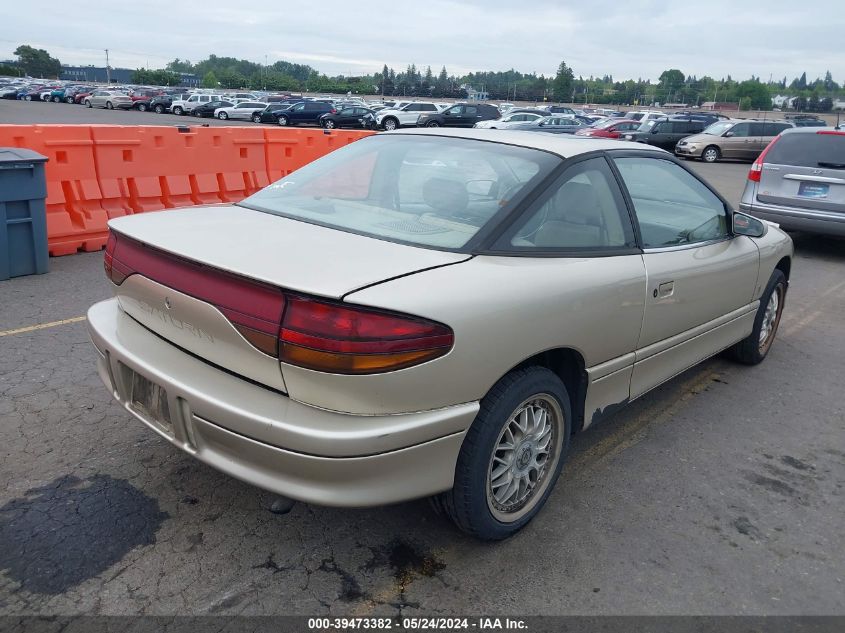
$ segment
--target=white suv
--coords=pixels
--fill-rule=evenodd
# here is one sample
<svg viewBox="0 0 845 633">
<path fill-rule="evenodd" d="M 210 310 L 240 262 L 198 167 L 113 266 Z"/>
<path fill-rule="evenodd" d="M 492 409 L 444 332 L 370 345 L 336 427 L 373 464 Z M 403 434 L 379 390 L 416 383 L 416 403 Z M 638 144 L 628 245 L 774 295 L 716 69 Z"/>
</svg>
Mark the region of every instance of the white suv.
<svg viewBox="0 0 845 633">
<path fill-rule="evenodd" d="M 393 130 L 405 126 L 416 126 L 419 118 L 422 114 L 435 113 L 439 112 L 440 108 L 433 102 L 413 102 L 402 104 L 399 102 L 394 108 L 378 111 L 375 118 L 376 126 L 385 130 Z"/>
<path fill-rule="evenodd" d="M 210 102 L 219 99 L 219 95 L 203 94 L 194 94 L 186 99 L 178 100 L 174 100 L 169 108 L 173 114 L 180 115 L 190 113 L 196 106 Z"/>
</svg>

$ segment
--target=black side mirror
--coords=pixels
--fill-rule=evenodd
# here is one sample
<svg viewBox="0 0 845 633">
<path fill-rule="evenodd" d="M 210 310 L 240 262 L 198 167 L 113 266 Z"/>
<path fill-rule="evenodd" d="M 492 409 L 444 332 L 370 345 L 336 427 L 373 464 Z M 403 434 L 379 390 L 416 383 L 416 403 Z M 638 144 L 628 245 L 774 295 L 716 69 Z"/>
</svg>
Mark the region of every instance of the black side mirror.
<svg viewBox="0 0 845 633">
<path fill-rule="evenodd" d="M 733 234 L 738 235 L 743 235 L 751 237 L 758 238 L 765 236 L 768 230 L 768 225 L 760 220 L 739 212 L 735 212 L 732 217 Z"/>
</svg>

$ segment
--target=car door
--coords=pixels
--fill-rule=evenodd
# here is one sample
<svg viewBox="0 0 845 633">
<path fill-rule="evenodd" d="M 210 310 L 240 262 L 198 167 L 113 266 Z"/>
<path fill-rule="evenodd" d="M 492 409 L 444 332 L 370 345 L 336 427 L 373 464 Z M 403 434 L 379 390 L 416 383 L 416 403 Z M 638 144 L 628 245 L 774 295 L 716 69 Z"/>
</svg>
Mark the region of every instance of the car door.
<svg viewBox="0 0 845 633">
<path fill-rule="evenodd" d="M 758 142 L 751 134 L 751 124 L 748 122 L 743 122 L 735 125 L 725 133 L 720 142 L 722 156 L 725 158 L 742 159 L 746 159 L 750 156 L 754 155 Z"/>
<path fill-rule="evenodd" d="M 668 146 L 674 147 L 674 143 L 670 142 L 672 141 L 675 122 L 671 121 L 657 121 L 651 129 L 649 136 L 645 139 L 648 144 L 665 149 Z"/>
<path fill-rule="evenodd" d="M 752 238 L 731 235 L 729 209 L 722 199 L 690 172 L 671 159 L 656 155 L 615 152 L 614 161 L 631 201 L 638 225 L 647 279 L 644 317 L 638 342 L 630 395 L 636 397 L 744 337 L 751 331 L 757 306 L 753 299 L 758 282 L 759 252 Z"/>
<path fill-rule="evenodd" d="M 585 427 L 630 398 L 630 381 L 643 318 L 647 279 L 641 252 L 636 243 L 634 227 L 621 190 L 607 159 L 593 154 L 574 160 L 509 227 L 493 244 L 493 252 L 506 252 L 534 269 L 527 276 L 529 284 L 536 288 L 537 314 L 562 315 L 557 326 L 553 319 L 540 318 L 528 328 L 532 337 L 549 324 L 556 329 L 558 346 L 590 350 L 591 360 L 587 369 L 589 383 L 585 406 Z"/>
<path fill-rule="evenodd" d="M 356 125 L 358 117 L 355 115 L 360 108 L 351 107 L 347 107 L 338 111 L 336 116 L 337 124 L 340 127 Z"/>
</svg>

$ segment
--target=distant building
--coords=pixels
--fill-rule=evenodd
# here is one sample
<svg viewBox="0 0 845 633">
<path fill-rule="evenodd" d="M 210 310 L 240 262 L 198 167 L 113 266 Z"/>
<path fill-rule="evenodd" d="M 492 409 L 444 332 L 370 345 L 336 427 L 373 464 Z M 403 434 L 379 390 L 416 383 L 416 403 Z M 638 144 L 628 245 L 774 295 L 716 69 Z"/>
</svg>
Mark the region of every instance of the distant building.
<svg viewBox="0 0 845 633">
<path fill-rule="evenodd" d="M 59 78 L 62 80 L 103 83 L 107 82 L 107 73 L 105 67 L 86 66 L 62 66 L 62 71 Z M 110 73 L 111 83 L 124 84 L 132 83 L 134 70 L 125 68 L 111 68 Z M 187 87 L 199 87 L 201 83 L 201 79 L 194 74 L 190 73 L 179 73 L 181 80 L 179 85 Z"/>
<path fill-rule="evenodd" d="M 701 104 L 701 109 L 705 110 L 718 111 L 739 111 L 739 104 L 735 102 L 705 102 Z"/>
<path fill-rule="evenodd" d="M 483 101 L 489 100 L 489 93 L 486 91 L 477 91 L 471 86 L 467 84 L 464 84 L 459 87 L 466 92 L 468 100 L 472 100 Z"/>
<path fill-rule="evenodd" d="M 839 99 L 833 101 L 832 109 L 835 110 L 845 110 L 845 100 Z"/>
</svg>

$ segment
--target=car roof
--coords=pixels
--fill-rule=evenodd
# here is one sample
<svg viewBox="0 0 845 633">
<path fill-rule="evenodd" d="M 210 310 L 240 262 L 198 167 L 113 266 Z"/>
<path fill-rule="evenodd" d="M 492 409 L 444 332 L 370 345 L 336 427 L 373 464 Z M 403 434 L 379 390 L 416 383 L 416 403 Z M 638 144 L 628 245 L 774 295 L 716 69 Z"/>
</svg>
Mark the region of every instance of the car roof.
<svg viewBox="0 0 845 633">
<path fill-rule="evenodd" d="M 827 127 L 793 127 L 785 130 L 780 134 L 817 134 L 823 132 L 829 133 L 832 132 L 837 132 L 840 134 L 845 135 L 845 131 L 828 125 Z"/>
<path fill-rule="evenodd" d="M 642 151 L 652 151 L 656 154 L 670 154 L 664 150 L 651 146 L 634 145 L 630 142 L 586 137 L 558 138 L 562 135 L 539 135 L 529 131 L 465 128 L 408 128 L 385 133 L 390 135 L 402 134 L 428 136 L 440 136 L 494 142 L 550 152 L 566 158 L 593 151 L 622 149 Z"/>
</svg>

